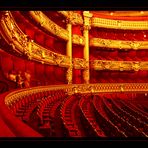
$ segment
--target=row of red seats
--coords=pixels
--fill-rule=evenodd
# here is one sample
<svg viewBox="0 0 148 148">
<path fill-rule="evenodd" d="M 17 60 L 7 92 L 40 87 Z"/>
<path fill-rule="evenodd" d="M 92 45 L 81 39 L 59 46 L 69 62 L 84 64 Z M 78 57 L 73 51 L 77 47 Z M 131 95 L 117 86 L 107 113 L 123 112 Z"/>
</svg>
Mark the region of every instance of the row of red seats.
<svg viewBox="0 0 148 148">
<path fill-rule="evenodd" d="M 116 113 L 120 114 L 121 117 L 123 117 L 123 119 L 128 120 L 130 124 L 131 122 L 131 124 L 136 126 L 139 131 L 147 133 L 147 131 L 145 127 L 147 126 L 146 123 L 140 120 L 139 120 L 135 117 L 121 108 L 118 104 L 116 100 L 115 102 L 112 98 L 110 101 L 111 101 L 113 108 L 113 109 Z"/>
<path fill-rule="evenodd" d="M 104 106 L 106 112 L 111 116 L 113 121 L 121 121 L 116 125 L 119 125 L 117 126 L 123 130 L 122 126 L 123 128 L 123 125 L 126 125 L 125 128 L 126 129 L 125 132 L 128 136 L 138 136 L 142 137 L 140 136 L 146 136 L 136 128 L 133 124 L 133 121 L 132 124 L 129 122 L 129 117 L 126 118 L 126 119 L 122 117 L 122 115 L 119 116 L 114 110 L 111 103 L 107 102 L 107 99 L 103 98 Z M 122 125 L 118 124 L 121 123 L 122 123 Z M 123 123 L 124 121 L 124 124 Z"/>
<path fill-rule="evenodd" d="M 43 136 L 25 124 L 13 115 L 10 111 L 6 105 L 4 101 L 5 101 L 5 96 L 9 93 L 11 92 L 7 92 L 6 94 L 2 94 L 0 97 L 0 124 L 1 128 L 0 129 L 0 133 L 1 137 L 41 137 Z"/>
<path fill-rule="evenodd" d="M 75 120 L 76 120 L 75 117 L 75 106 L 78 105 L 78 98 L 79 100 L 78 96 L 73 95 L 71 96 L 63 102 L 61 108 L 60 113 L 61 111 L 61 117 L 63 122 L 65 126 L 68 130 L 70 136 L 73 137 L 81 137 L 81 133 L 80 130 L 79 130 Z"/>
<path fill-rule="evenodd" d="M 83 96 L 80 101 L 79 104 L 81 110 L 83 114 L 88 121 L 91 126 L 92 126 L 92 131 L 93 129 L 95 133 L 96 131 L 96 135 L 100 137 L 105 137 L 105 135 L 101 128 L 97 123 L 95 119 L 95 115 L 94 117 L 93 112 L 90 105 L 91 100 L 91 96 Z"/>
<path fill-rule="evenodd" d="M 99 115 L 101 117 L 102 121 L 105 121 L 101 124 L 105 125 L 109 125 L 107 126 L 102 126 L 102 128 L 105 132 L 108 137 L 118 136 L 121 137 L 127 137 L 127 135 L 123 132 L 125 131 L 121 131 L 117 125 L 118 123 L 116 122 L 115 124 L 114 120 L 111 120 L 109 115 L 108 114 L 105 110 L 103 106 L 102 97 L 103 96 L 97 96 L 95 95 L 93 99 L 93 105 L 94 105 L 96 112 L 97 110 L 97 115 Z"/>
</svg>

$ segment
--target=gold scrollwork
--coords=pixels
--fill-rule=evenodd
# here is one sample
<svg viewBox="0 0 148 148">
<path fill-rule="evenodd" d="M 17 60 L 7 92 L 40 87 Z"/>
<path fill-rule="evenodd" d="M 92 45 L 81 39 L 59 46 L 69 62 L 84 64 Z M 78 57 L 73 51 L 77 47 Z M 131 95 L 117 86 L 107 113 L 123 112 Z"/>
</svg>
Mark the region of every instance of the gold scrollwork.
<svg viewBox="0 0 148 148">
<path fill-rule="evenodd" d="M 47 17 L 44 13 L 40 11 L 37 13 L 35 12 L 37 11 L 30 11 L 29 13 L 33 19 L 43 25 L 41 26 L 43 27 L 48 31 L 57 36 L 65 40 L 68 40 L 68 31 L 59 26 Z M 42 17 L 42 19 L 39 18 Z M 38 15 L 39 14 L 41 15 Z"/>
<path fill-rule="evenodd" d="M 88 85 L 89 81 L 89 68 L 87 66 L 87 68 L 83 70 L 83 76 L 85 83 L 87 83 Z"/>
<path fill-rule="evenodd" d="M 74 25 L 79 24 L 81 24 L 79 25 L 83 24 L 83 19 L 81 15 L 73 11 L 56 11 L 59 13 L 65 16 L 68 20 L 69 21 Z"/>
<path fill-rule="evenodd" d="M 66 76 L 68 83 L 68 84 L 72 84 L 72 73 L 73 69 L 72 64 L 67 70 Z"/>
<path fill-rule="evenodd" d="M 5 98 L 5 103 L 8 107 L 15 103 L 23 97 L 38 93 L 43 92 L 52 91 L 50 90 L 55 90 L 57 91 L 62 89 L 70 95 L 74 94 L 75 93 L 89 93 L 91 94 L 93 92 L 97 93 L 102 92 L 111 92 L 109 93 L 116 92 L 143 92 L 147 93 L 148 91 L 148 83 L 108 83 L 104 84 L 98 83 L 100 84 L 81 84 L 73 85 L 75 84 L 69 85 L 59 85 L 41 86 L 30 88 L 23 89 L 14 91 L 8 94 Z"/>
<path fill-rule="evenodd" d="M 73 61 L 73 65 L 75 69 L 85 69 L 87 66 L 88 65 L 86 60 L 84 59 L 78 58 L 74 58 Z"/>
<path fill-rule="evenodd" d="M 117 70 L 122 71 L 127 70 L 125 71 L 129 70 L 133 70 L 135 71 L 142 70 L 148 70 L 148 62 L 136 61 L 112 61 L 98 60 L 94 60 L 90 62 L 90 67 L 96 70 Z"/>
<path fill-rule="evenodd" d="M 76 34 L 74 34 L 73 33 L 72 38 L 73 43 L 80 45 L 84 45 L 84 37 Z"/>
<path fill-rule="evenodd" d="M 9 11 L 7 17 L 2 17 L 1 21 L 1 25 L 3 30 L 3 35 L 8 43 L 11 43 L 12 46 L 15 51 L 20 54 L 26 54 L 28 57 L 30 59 L 44 63 L 49 64 L 53 64 L 57 65 L 64 67 L 68 67 L 70 64 L 70 58 L 64 55 L 63 55 L 56 53 L 55 53 L 40 46 L 34 42 L 32 41 L 34 40 L 29 40 L 27 35 L 24 34 L 17 25 L 13 17 Z M 12 30 L 12 24 L 13 25 L 13 28 Z"/>
<path fill-rule="evenodd" d="M 139 71 L 140 69 L 140 62 L 133 62 L 132 65 L 133 70 L 135 71 Z"/>
<path fill-rule="evenodd" d="M 132 49 L 137 50 L 144 49 L 148 49 L 148 41 L 131 41 L 115 40 L 106 39 L 98 38 L 91 38 L 90 41 L 90 46 L 100 47 L 115 48 L 120 49 L 118 50 L 123 49 L 127 49 L 125 50 Z"/>
<path fill-rule="evenodd" d="M 116 20 L 111 19 L 99 18 L 93 17 L 91 23 L 92 26 L 95 27 L 99 27 L 110 28 L 117 29 L 136 30 L 148 30 L 148 21 L 132 21 Z"/>
</svg>

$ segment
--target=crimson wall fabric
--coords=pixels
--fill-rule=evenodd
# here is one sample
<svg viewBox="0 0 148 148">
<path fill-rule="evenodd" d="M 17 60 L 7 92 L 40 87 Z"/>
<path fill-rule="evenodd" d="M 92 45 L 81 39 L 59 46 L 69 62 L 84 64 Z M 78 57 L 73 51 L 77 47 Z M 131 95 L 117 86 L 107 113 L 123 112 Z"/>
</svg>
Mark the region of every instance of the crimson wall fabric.
<svg viewBox="0 0 148 148">
<path fill-rule="evenodd" d="M 132 83 L 141 82 L 145 83 L 143 82 L 148 82 L 148 72 L 146 70 L 140 71 L 115 71 L 103 70 L 99 71 L 91 69 L 90 72 L 90 82 L 93 83 L 120 83 L 124 82 L 125 84 L 127 82 Z"/>
<path fill-rule="evenodd" d="M 33 41 L 40 45 L 54 52 L 61 53 L 59 54 L 64 54 L 65 56 L 66 52 L 66 41 L 63 40 L 58 38 L 53 35 L 45 33 L 40 27 L 38 27 L 31 22 L 30 19 L 28 22 L 28 19 L 26 17 L 22 16 L 22 14 L 18 12 L 15 11 L 12 13 L 14 17 L 17 24 L 24 33 L 29 36 L 30 39 L 35 40 Z"/>
<path fill-rule="evenodd" d="M 90 48 L 90 60 L 108 60 L 123 61 L 148 61 L 148 50 L 123 50 L 115 49 L 99 48 Z"/>
<path fill-rule="evenodd" d="M 35 65 L 35 79 L 39 80 L 43 80 L 41 81 L 45 80 L 44 69 L 44 64 L 42 64 L 38 62 L 36 62 Z"/>
<path fill-rule="evenodd" d="M 92 27 L 90 31 L 89 32 L 89 37 L 92 38 L 101 38 L 106 39 L 119 40 L 123 40 L 138 41 L 144 41 L 148 40 L 148 31 L 146 30 L 128 30 L 114 29 L 98 28 Z"/>
<path fill-rule="evenodd" d="M 57 82 L 54 84 L 63 84 L 66 83 L 64 84 L 68 83 L 66 81 L 66 73 L 67 69 L 62 67 L 55 66 L 54 69 L 53 73 L 55 82 Z"/>
<path fill-rule="evenodd" d="M 1 54 L 1 59 L 2 71 L 3 69 L 4 73 L 9 72 L 9 70 L 13 69 L 13 62 L 10 55 L 10 57 L 2 56 Z M 6 63 L 7 63 L 7 64 L 6 65 Z"/>
<path fill-rule="evenodd" d="M 25 68 L 25 61 L 22 59 L 14 56 L 12 57 L 13 65 L 14 65 L 13 70 L 18 72 L 19 71 L 25 72 L 23 71 L 27 70 Z"/>
<path fill-rule="evenodd" d="M 67 69 L 65 68 L 53 65 L 48 65 L 37 62 L 32 61 L 13 56 L 4 52 L 5 51 L 0 50 L 0 62 L 1 68 L 4 74 L 8 73 L 12 71 L 16 73 L 18 73 L 20 70 L 23 74 L 23 72 L 28 71 L 31 75 L 31 80 L 33 81 L 32 85 L 36 86 L 37 85 L 42 85 L 65 84 L 67 83 L 66 78 L 66 71 Z"/>
<path fill-rule="evenodd" d="M 72 57 L 75 58 L 83 58 L 83 51 L 84 47 L 82 46 L 77 45 L 73 45 L 72 48 Z"/>
<path fill-rule="evenodd" d="M 77 69 L 73 69 L 73 84 L 82 84 L 83 82 L 83 70 Z"/>
<path fill-rule="evenodd" d="M 75 34 L 83 36 L 81 29 L 81 26 L 79 25 L 73 25 L 72 28 L 72 34 Z"/>
<path fill-rule="evenodd" d="M 26 69 L 24 70 L 26 70 L 30 73 L 32 77 L 35 77 L 35 62 L 27 60 L 29 61 L 25 62 Z"/>
</svg>

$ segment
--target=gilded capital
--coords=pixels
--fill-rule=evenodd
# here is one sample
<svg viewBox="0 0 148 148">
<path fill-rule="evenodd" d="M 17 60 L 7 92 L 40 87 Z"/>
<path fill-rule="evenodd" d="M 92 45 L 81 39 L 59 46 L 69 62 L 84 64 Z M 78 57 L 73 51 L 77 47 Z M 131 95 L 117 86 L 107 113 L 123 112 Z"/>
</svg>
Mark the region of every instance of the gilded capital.
<svg viewBox="0 0 148 148">
<path fill-rule="evenodd" d="M 89 25 L 85 25 L 83 26 L 84 30 L 90 30 L 91 28 L 91 26 Z"/>
</svg>

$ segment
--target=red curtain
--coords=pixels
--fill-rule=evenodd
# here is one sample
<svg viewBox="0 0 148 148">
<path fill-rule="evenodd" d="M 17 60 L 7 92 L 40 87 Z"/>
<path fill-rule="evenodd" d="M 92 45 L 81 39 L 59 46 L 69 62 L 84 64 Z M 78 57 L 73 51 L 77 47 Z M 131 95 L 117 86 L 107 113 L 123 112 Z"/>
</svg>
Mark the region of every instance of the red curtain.
<svg viewBox="0 0 148 148">
<path fill-rule="evenodd" d="M 83 58 L 83 48 L 85 47 L 77 45 L 73 45 L 72 47 L 73 51 L 72 55 L 74 59 L 75 58 Z"/>
<path fill-rule="evenodd" d="M 75 84 L 79 84 L 83 83 L 83 71 L 79 69 L 73 69 L 73 83 Z"/>
<path fill-rule="evenodd" d="M 81 26 L 79 25 L 73 25 L 72 28 L 72 34 L 82 35 Z"/>
</svg>

